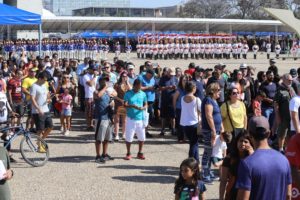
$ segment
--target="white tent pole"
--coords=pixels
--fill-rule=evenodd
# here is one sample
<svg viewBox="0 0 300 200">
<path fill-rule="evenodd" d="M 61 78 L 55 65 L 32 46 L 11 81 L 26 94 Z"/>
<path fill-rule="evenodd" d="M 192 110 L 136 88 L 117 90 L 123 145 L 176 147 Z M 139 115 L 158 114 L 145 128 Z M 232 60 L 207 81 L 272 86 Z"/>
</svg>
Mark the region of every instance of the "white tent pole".
<svg viewBox="0 0 300 200">
<path fill-rule="evenodd" d="M 39 56 L 41 56 L 42 41 L 42 24 L 39 24 Z"/>
</svg>

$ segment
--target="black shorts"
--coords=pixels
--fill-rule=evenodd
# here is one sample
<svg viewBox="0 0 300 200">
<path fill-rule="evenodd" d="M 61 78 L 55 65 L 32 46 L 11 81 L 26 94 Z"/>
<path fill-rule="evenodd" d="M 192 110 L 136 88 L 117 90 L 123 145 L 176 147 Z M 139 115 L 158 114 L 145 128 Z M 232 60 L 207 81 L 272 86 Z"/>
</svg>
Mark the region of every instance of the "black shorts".
<svg viewBox="0 0 300 200">
<path fill-rule="evenodd" d="M 27 104 L 27 109 L 26 107 L 27 110 L 27 114 L 29 118 L 32 114 L 31 111 L 32 113 L 32 105 L 31 104 Z"/>
<path fill-rule="evenodd" d="M 20 115 L 24 114 L 24 107 L 22 103 L 15 103 L 11 106 L 14 108 L 12 108 L 14 112 L 15 112 Z"/>
<path fill-rule="evenodd" d="M 42 131 L 47 128 L 53 128 L 53 123 L 51 115 L 51 113 L 47 112 L 48 113 L 44 113 L 44 115 L 40 116 L 42 115 L 36 114 L 32 114 L 32 116 L 36 126 L 36 130 L 38 131 Z"/>
</svg>

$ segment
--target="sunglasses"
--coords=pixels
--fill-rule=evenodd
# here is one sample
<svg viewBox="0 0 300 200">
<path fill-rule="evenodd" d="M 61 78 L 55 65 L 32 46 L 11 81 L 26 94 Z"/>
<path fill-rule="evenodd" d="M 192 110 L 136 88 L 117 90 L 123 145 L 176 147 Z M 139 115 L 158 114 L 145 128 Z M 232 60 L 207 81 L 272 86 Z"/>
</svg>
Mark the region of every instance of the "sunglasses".
<svg viewBox="0 0 300 200">
<path fill-rule="evenodd" d="M 238 92 L 232 92 L 232 95 L 238 95 L 240 93 Z"/>
</svg>

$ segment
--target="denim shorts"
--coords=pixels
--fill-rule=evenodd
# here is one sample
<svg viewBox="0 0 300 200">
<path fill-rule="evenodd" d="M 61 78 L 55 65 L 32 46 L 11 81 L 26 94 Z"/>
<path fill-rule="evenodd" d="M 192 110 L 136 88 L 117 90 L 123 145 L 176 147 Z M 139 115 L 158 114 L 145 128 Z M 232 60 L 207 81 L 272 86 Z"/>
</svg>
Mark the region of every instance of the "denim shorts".
<svg viewBox="0 0 300 200">
<path fill-rule="evenodd" d="M 62 109 L 61 114 L 63 116 L 72 116 L 72 109 Z"/>
</svg>

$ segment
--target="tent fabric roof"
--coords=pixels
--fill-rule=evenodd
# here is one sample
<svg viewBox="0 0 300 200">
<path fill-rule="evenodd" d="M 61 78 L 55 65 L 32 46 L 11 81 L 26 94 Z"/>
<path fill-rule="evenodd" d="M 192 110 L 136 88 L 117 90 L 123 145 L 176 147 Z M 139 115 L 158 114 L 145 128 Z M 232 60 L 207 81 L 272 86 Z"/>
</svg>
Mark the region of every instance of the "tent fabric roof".
<svg viewBox="0 0 300 200">
<path fill-rule="evenodd" d="M 70 26 L 72 31 L 93 30 L 111 31 L 118 30 L 126 30 L 126 23 L 128 26 L 128 30 L 137 31 L 144 30 L 152 30 L 154 24 L 156 31 L 206 31 L 208 25 L 211 32 L 225 31 L 229 32 L 231 26 L 233 32 L 236 31 L 265 31 L 274 32 L 277 25 L 278 31 L 283 32 L 293 31 L 278 20 L 253 20 L 231 19 L 184 18 L 159 18 L 137 17 L 66 17 L 64 16 L 50 17 L 42 16 L 43 26 L 43 31 L 67 31 L 68 24 L 72 24 Z"/>
<path fill-rule="evenodd" d="M 292 11 L 283 9 L 282 9 L 264 8 L 264 10 L 268 12 L 270 15 L 279 20 L 284 24 L 286 25 L 295 31 L 299 36 L 300 34 L 300 20 L 296 18 L 295 17 Z"/>
<path fill-rule="evenodd" d="M 30 24 L 28 25 L 37 24 L 41 24 L 41 16 L 37 14 L 36 14 L 23 10 L 10 6 L 0 3 L 0 25 L 23 25 Z"/>
</svg>

